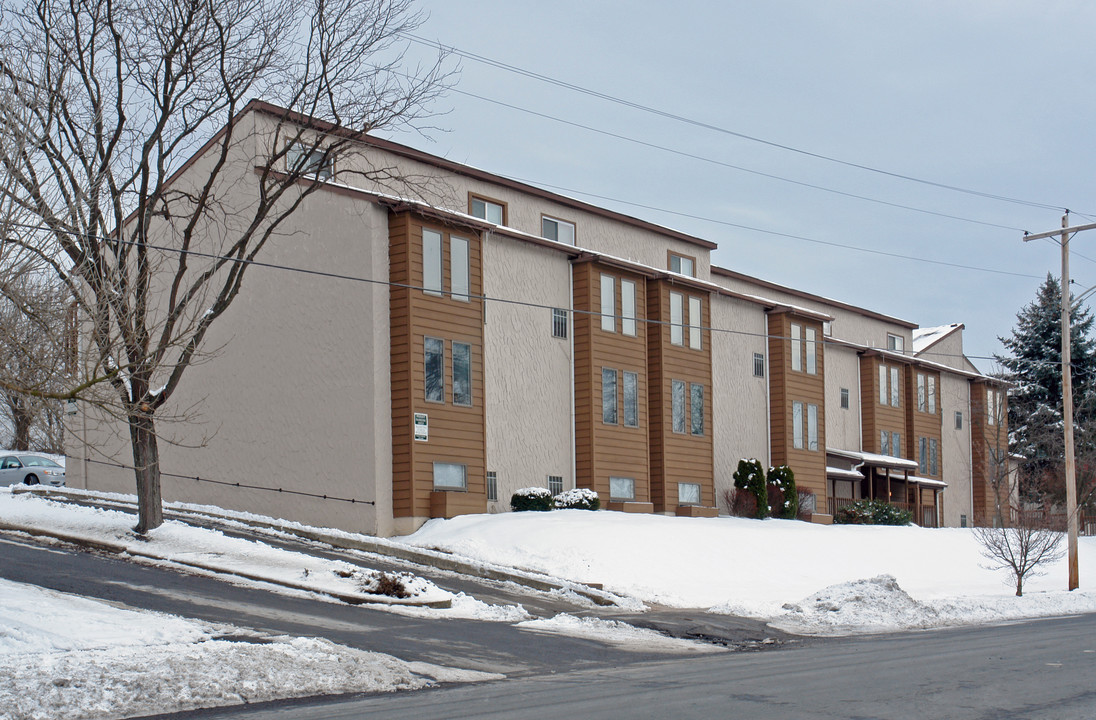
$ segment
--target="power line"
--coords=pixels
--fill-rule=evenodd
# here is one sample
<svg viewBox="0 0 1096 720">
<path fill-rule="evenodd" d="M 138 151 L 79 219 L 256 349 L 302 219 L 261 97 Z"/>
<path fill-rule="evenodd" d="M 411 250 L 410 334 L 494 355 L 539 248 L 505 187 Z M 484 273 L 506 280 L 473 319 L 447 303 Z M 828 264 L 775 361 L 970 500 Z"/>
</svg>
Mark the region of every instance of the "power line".
<svg viewBox="0 0 1096 720">
<path fill-rule="evenodd" d="M 1032 201 L 986 192 L 917 177 L 858 163 L 776 142 L 677 114 L 564 81 L 435 41 L 431 41 L 410 33 L 399 33 L 404 37 L 414 42 L 448 53 L 569 90 L 661 117 L 727 135 L 805 156 L 889 177 L 974 196 L 1031 207 L 1058 211 L 1065 210 L 1063 206 Z"/>
</svg>

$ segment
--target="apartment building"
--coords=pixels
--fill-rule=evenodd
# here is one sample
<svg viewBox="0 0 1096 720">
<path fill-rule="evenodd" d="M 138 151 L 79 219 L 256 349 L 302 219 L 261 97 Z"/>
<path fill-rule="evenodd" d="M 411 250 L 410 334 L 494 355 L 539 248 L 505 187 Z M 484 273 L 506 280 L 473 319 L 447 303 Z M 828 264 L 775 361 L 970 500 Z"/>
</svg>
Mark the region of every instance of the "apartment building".
<svg viewBox="0 0 1096 720">
<path fill-rule="evenodd" d="M 165 499 L 217 505 L 381 535 L 408 533 L 430 518 L 507 510 L 511 494 L 520 487 L 592 488 L 608 510 L 712 517 L 724 511 L 739 458 L 791 465 L 816 522 L 827 522 L 842 504 L 868 496 L 908 505 L 921 525 L 962 525 L 988 513 L 1004 427 L 1004 388 L 971 365 L 962 354 L 962 325 L 922 330 L 914 323 L 711 265 L 715 243 L 383 140 L 365 137 L 324 171 L 325 187 L 306 197 L 287 229 L 264 250 L 267 263 L 356 277 L 340 281 L 276 270 L 251 272 L 241 296 L 212 329 L 208 343 L 219 356 L 189 371 L 178 407 L 201 407 L 202 422 L 163 426 L 162 465 Z M 70 484 L 114 491 L 130 490 L 133 474 L 109 465 L 81 463 L 84 437 L 96 456 L 125 458 L 125 428 L 87 408 L 70 455 Z M 230 161 L 241 168 L 221 202 L 246 204 L 258 190 L 252 169 L 265 163 L 260 142 L 239 142 Z M 253 138 L 269 137 L 282 123 L 306 120 L 256 101 L 240 113 Z M 377 167 L 420 181 L 401 190 L 361 179 Z M 343 131 L 312 122 L 317 146 Z M 201 152 L 176 181 L 201 167 Z"/>
</svg>

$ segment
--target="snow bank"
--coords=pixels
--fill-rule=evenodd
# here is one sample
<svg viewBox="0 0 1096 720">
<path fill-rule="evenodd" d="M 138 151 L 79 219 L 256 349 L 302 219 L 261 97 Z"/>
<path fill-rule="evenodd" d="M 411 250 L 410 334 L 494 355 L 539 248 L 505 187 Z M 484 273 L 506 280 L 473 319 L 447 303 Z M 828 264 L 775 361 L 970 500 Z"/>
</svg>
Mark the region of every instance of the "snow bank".
<svg viewBox="0 0 1096 720">
<path fill-rule="evenodd" d="M 720 652 L 726 649 L 709 644 L 667 636 L 653 630 L 635 627 L 622 622 L 590 617 L 578 617 L 564 613 L 551 618 L 538 619 L 517 623 L 516 627 L 536 632 L 552 633 L 594 640 L 625 650 L 652 652 L 673 652 L 696 653 Z"/>
<path fill-rule="evenodd" d="M 463 516 L 449 520 L 433 520 L 404 540 L 418 546 L 437 548 L 488 562 L 515 565 L 573 581 L 603 583 L 606 590 L 631 595 L 647 602 L 763 618 L 813 632 L 836 628 L 867 630 L 976 622 L 1096 610 L 1096 591 L 1065 592 L 1066 568 L 1064 560 L 1047 568 L 1047 574 L 1025 582 L 1025 598 L 1015 598 L 1008 575 L 986 569 L 977 543 L 969 529 L 926 529 L 915 527 L 825 526 L 793 521 L 732 518 L 686 518 L 606 512 L 558 511 L 551 512 Z M 826 613 L 810 610 L 810 597 L 824 598 L 823 588 L 839 604 L 860 596 L 859 609 L 822 620 Z M 1080 577 L 1096 578 L 1096 538 L 1081 538 Z M 888 581 L 875 581 L 881 576 L 890 576 L 901 594 L 892 589 Z M 783 608 L 787 604 L 800 606 L 798 613 Z"/>
</svg>

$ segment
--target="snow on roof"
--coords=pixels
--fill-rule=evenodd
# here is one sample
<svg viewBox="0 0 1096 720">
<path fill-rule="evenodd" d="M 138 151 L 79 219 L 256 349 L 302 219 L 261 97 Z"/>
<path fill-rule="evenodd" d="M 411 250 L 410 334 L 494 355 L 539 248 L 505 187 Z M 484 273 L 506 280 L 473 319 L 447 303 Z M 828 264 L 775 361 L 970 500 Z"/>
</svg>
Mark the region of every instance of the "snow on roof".
<svg viewBox="0 0 1096 720">
<path fill-rule="evenodd" d="M 864 475 L 858 471 L 826 466 L 826 473 L 828 477 L 843 479 L 860 480 L 864 480 Z"/>
<path fill-rule="evenodd" d="M 948 325 L 926 328 L 918 328 L 913 330 L 913 349 L 915 353 L 920 353 L 956 330 L 964 328 L 963 323 L 953 323 Z"/>
<path fill-rule="evenodd" d="M 919 467 L 917 462 L 897 457 L 866 452 L 842 450 L 827 448 L 826 453 L 849 459 L 868 465 L 899 469 L 906 469 L 915 470 Z"/>
</svg>

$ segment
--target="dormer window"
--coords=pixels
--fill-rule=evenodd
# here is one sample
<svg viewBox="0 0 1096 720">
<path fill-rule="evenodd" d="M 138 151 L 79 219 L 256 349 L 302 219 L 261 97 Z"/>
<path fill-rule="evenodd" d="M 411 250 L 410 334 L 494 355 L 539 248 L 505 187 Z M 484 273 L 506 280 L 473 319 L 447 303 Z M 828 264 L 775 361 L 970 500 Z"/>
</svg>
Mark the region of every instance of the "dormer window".
<svg viewBox="0 0 1096 720">
<path fill-rule="evenodd" d="M 571 245 L 575 245 L 575 225 L 569 222 L 553 218 L 546 216 L 542 216 L 542 237 L 551 240 Z"/>
<path fill-rule="evenodd" d="M 670 252 L 669 255 L 669 268 L 671 272 L 689 276 L 690 277 L 695 277 L 695 262 L 694 258 Z"/>
<path fill-rule="evenodd" d="M 496 201 L 481 197 L 469 195 L 469 211 L 472 216 L 482 219 L 497 225 L 506 225 L 506 208 L 504 204 Z"/>
</svg>

